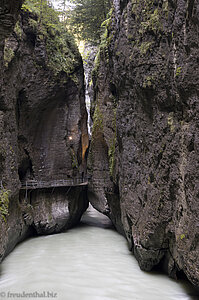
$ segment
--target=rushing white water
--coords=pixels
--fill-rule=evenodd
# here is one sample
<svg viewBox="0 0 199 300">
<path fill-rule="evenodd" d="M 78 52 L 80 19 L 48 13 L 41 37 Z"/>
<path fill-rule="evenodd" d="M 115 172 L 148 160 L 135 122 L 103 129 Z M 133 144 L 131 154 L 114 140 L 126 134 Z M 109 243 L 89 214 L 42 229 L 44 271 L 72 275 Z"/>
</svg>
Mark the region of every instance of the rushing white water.
<svg viewBox="0 0 199 300">
<path fill-rule="evenodd" d="M 88 89 L 89 87 L 88 71 L 86 72 L 85 73 L 85 99 L 86 107 L 88 115 L 87 125 L 88 129 L 88 134 L 91 135 L 91 126 L 90 128 L 91 119 L 90 114 L 91 102 Z"/>
<path fill-rule="evenodd" d="M 82 224 L 78 227 L 64 233 L 48 236 L 31 238 L 18 246 L 5 260 L 1 265 L 0 288 L 0 299 L 33 299 L 37 298 L 42 299 L 46 298 L 50 299 L 67 300 L 167 300 L 178 300 L 199 299 L 196 295 L 196 291 L 187 284 L 176 282 L 164 275 L 147 273 L 140 271 L 137 262 L 128 250 L 125 239 L 111 228 L 109 220 L 99 214 L 93 210 L 89 210 L 83 218 Z"/>
</svg>

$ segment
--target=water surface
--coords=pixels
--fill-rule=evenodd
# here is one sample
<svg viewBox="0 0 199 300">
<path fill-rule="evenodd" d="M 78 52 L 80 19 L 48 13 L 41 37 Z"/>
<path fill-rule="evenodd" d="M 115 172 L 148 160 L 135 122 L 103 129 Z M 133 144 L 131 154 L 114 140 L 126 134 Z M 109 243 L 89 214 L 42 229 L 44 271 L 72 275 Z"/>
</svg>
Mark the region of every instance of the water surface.
<svg viewBox="0 0 199 300">
<path fill-rule="evenodd" d="M 192 288 L 191 285 L 175 281 L 162 274 L 154 274 L 142 272 L 139 268 L 137 262 L 129 251 L 125 239 L 112 229 L 109 219 L 90 208 L 83 218 L 81 225 L 64 233 L 41 237 L 32 238 L 17 246 L 15 250 L 7 257 L 1 265 L 0 288 L 0 299 L 45 299 L 72 300 L 188 300 L 199 299 L 197 291 Z"/>
</svg>

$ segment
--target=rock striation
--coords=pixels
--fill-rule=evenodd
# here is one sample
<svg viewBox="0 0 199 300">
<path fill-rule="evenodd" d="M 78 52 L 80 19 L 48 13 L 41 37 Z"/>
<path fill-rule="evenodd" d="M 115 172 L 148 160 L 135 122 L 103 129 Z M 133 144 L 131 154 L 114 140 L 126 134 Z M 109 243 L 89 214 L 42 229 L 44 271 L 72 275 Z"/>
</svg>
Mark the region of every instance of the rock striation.
<svg viewBox="0 0 199 300">
<path fill-rule="evenodd" d="M 0 216 L 0 260 L 13 249 L 16 244 L 30 234 L 46 234 L 59 232 L 77 224 L 88 205 L 85 187 L 71 187 L 53 188 L 29 191 L 20 190 L 21 182 L 28 180 L 47 181 L 76 178 L 86 173 L 86 152 L 88 145 L 87 118 L 84 96 L 84 79 L 82 59 L 72 37 L 60 27 L 51 27 L 43 21 L 38 21 L 38 15 L 26 9 L 22 10 L 14 28 L 21 1 L 9 1 L 13 22 L 9 27 L 5 36 L 1 35 L 2 45 L 1 49 L 0 116 L 0 169 L 1 191 Z M 5 32 L 4 28 L 7 24 L 5 11 L 7 6 L 2 2 L 0 11 L 5 18 L 1 18 L 0 33 Z"/>
<path fill-rule="evenodd" d="M 199 2 L 192 0 L 162 0 L 120 1 L 114 0 L 111 14 L 108 20 L 94 71 L 93 78 L 95 89 L 95 110 L 93 116 L 93 132 L 89 156 L 89 171 L 92 177 L 88 192 L 90 202 L 100 211 L 110 217 L 117 229 L 125 235 L 128 241 L 130 249 L 138 260 L 141 269 L 148 271 L 157 266 L 162 266 L 171 277 L 178 277 L 179 273 L 183 272 L 194 285 L 199 286 L 199 159 L 199 37 Z"/>
</svg>

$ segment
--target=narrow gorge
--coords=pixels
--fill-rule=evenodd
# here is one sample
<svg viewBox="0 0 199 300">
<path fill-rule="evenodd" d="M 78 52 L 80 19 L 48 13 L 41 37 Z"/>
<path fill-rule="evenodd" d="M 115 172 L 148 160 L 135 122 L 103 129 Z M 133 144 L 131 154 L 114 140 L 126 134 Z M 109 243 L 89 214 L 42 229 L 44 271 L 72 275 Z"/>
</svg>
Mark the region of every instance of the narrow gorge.
<svg viewBox="0 0 199 300">
<path fill-rule="evenodd" d="M 149 272 L 156 267 L 176 279 L 184 275 L 195 287 L 199 287 L 199 141 L 199 5 L 197 0 L 113 0 L 111 9 L 103 26 L 104 31 L 91 75 L 87 76 L 87 88 L 90 87 L 91 103 L 92 134 L 89 139 L 87 121 L 88 115 L 85 102 L 85 86 L 83 61 L 73 37 L 60 23 L 48 3 L 45 9 L 49 9 L 51 21 L 40 18 L 37 12 L 29 10 L 22 1 L 12 0 L 0 0 L 0 179 L 1 183 L 0 206 L 0 262 L 11 252 L 18 243 L 33 235 L 44 235 L 61 232 L 77 225 L 90 203 L 99 212 L 109 217 L 118 232 L 125 236 L 130 250 L 137 260 L 141 269 Z M 22 188 L 23 184 L 28 182 L 49 183 L 48 188 L 32 189 Z M 78 180 L 86 185 L 56 186 L 55 182 Z M 91 49 L 91 62 L 95 58 Z M 53 19 L 56 25 L 50 24 Z"/>
</svg>

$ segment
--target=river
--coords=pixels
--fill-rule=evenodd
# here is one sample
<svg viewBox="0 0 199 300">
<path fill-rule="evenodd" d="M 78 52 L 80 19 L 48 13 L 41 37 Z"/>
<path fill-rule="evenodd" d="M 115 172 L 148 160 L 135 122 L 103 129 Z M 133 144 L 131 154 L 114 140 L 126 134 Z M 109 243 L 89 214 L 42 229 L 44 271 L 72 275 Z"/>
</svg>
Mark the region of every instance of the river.
<svg viewBox="0 0 199 300">
<path fill-rule="evenodd" d="M 104 216 L 100 214 L 90 207 L 84 216 L 79 226 L 64 233 L 53 235 L 32 238 L 18 245 L 15 249 L 2 263 L 0 269 L 0 299 L 44 299 L 71 300 L 164 300 L 186 300 L 199 299 L 197 295 L 197 291 L 187 283 L 183 282 L 177 282 L 162 274 L 146 273 L 139 269 L 137 262 L 129 251 L 125 239 L 113 229 L 109 220 Z"/>
</svg>

